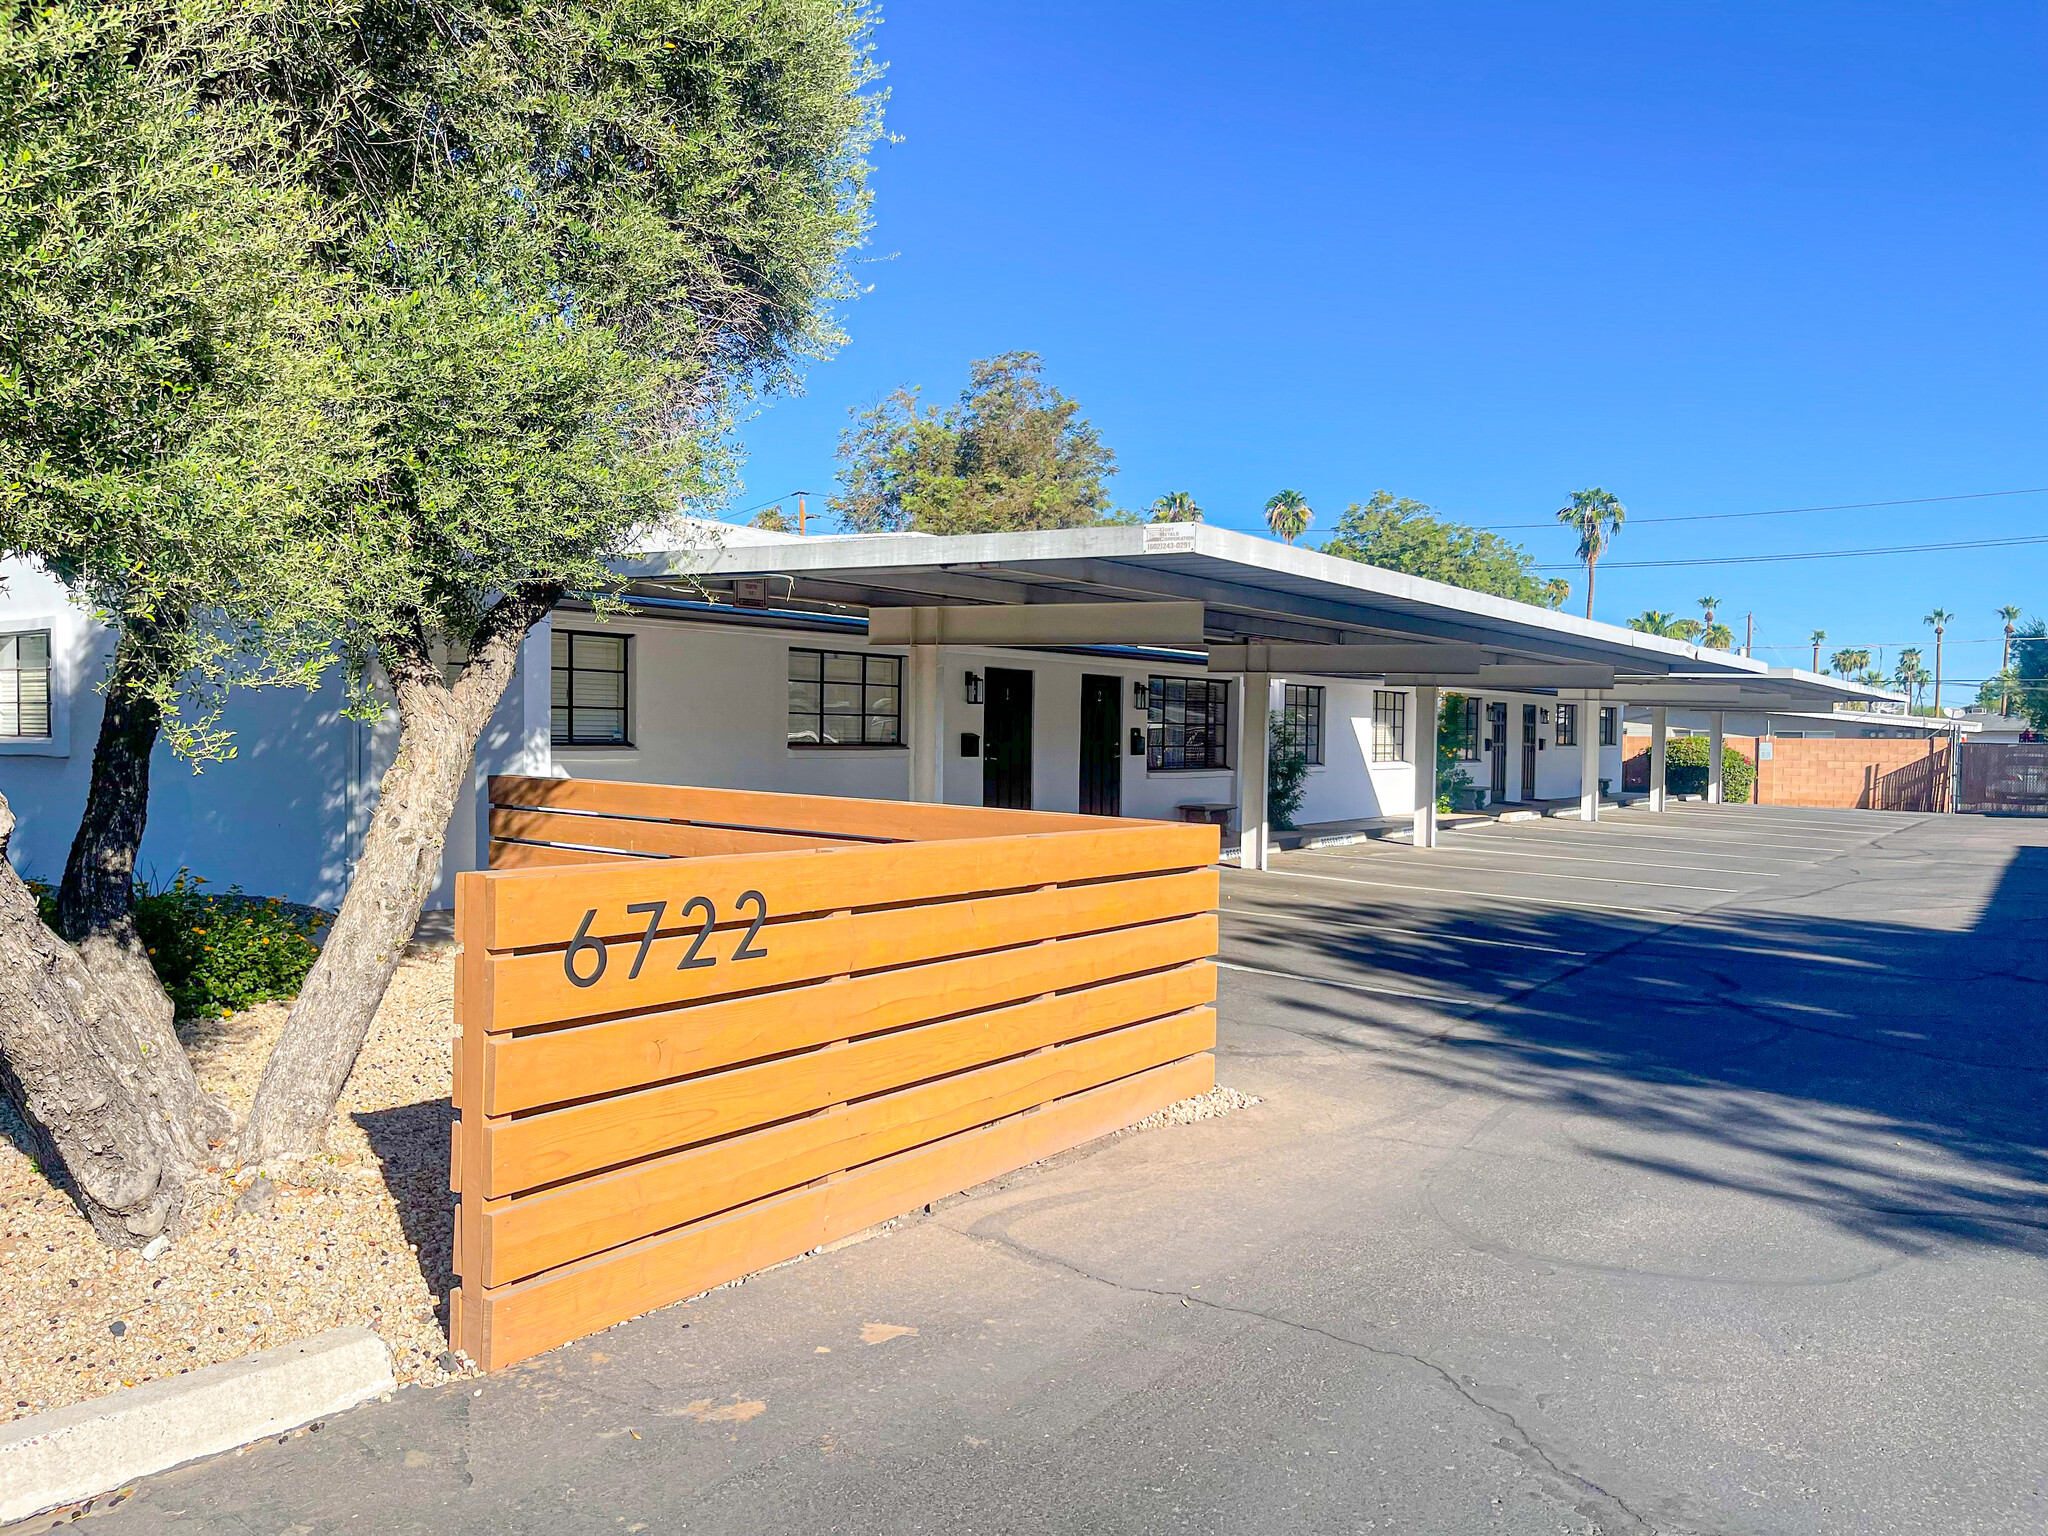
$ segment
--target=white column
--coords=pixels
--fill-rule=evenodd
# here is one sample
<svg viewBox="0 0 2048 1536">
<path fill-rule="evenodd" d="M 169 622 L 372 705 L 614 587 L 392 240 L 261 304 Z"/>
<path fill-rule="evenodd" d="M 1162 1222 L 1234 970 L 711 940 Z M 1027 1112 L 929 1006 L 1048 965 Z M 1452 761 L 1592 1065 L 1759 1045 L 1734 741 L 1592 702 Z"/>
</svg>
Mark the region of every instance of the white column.
<svg viewBox="0 0 2048 1536">
<path fill-rule="evenodd" d="M 1724 802 L 1724 710 L 1709 711 L 1709 757 L 1706 796 L 1707 803 L 1717 805 Z"/>
<path fill-rule="evenodd" d="M 1435 686 L 1419 686 L 1413 691 L 1416 717 L 1413 728 L 1415 797 L 1413 842 L 1416 848 L 1435 848 L 1437 844 L 1437 781 L 1439 689 Z"/>
<path fill-rule="evenodd" d="M 910 646 L 904 715 L 909 727 L 910 767 L 909 800 L 936 804 L 942 797 L 941 767 L 943 759 L 943 704 L 940 685 L 940 646 L 921 643 Z"/>
<path fill-rule="evenodd" d="M 1579 706 L 1579 733 L 1581 792 L 1581 820 L 1587 823 L 1595 822 L 1599 819 L 1600 797 L 1599 771 L 1601 759 L 1600 734 L 1601 706 L 1597 695 L 1589 694 Z"/>
<path fill-rule="evenodd" d="M 1668 707 L 1658 706 L 1651 709 L 1651 743 L 1649 773 L 1650 808 L 1657 812 L 1665 811 L 1667 798 L 1665 782 L 1668 728 Z"/>
<path fill-rule="evenodd" d="M 1241 859 L 1240 866 L 1247 870 L 1268 868 L 1269 848 L 1267 797 L 1267 764 L 1271 677 L 1269 673 L 1246 673 L 1240 689 L 1240 738 L 1237 770 Z"/>
</svg>

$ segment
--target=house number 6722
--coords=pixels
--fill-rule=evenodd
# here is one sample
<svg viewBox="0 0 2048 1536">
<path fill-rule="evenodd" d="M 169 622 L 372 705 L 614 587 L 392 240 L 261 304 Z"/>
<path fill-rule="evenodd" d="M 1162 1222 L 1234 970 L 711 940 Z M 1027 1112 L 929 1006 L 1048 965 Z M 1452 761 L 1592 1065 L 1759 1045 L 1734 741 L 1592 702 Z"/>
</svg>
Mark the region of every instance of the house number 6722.
<svg viewBox="0 0 2048 1536">
<path fill-rule="evenodd" d="M 598 909 L 588 910 L 564 955 L 564 970 L 570 982 L 581 989 L 593 986 L 605 975 L 609 956 L 605 943 L 589 934 Z M 702 953 L 718 921 L 715 904 L 705 896 L 693 896 L 682 905 L 679 916 L 686 922 L 699 915 L 702 919 L 675 970 L 707 968 L 716 964 L 718 957 Z M 753 944 L 769 915 L 765 898 L 758 890 L 747 890 L 737 898 L 736 905 L 743 911 L 752 906 L 752 922 L 730 959 L 736 961 L 764 957 L 769 951 Z M 629 980 L 639 977 L 667 909 L 667 901 L 655 901 L 628 905 L 627 913 L 647 917 L 628 975 Z"/>
</svg>

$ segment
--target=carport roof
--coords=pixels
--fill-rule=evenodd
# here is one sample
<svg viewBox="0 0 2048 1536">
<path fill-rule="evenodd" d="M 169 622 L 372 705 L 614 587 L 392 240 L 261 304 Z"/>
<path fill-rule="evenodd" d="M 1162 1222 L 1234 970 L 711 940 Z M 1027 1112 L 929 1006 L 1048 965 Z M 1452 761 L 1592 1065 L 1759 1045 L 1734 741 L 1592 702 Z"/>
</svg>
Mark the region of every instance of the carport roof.
<svg viewBox="0 0 2048 1536">
<path fill-rule="evenodd" d="M 683 577 L 716 591 L 743 577 L 777 577 L 776 607 L 840 609 L 985 604 L 1190 600 L 1204 604 L 1206 637 L 1213 642 L 1273 641 L 1336 644 L 1441 640 L 1478 644 L 1502 662 L 1611 666 L 1618 680 L 1693 680 L 1740 685 L 1740 691 L 1825 705 L 1839 699 L 1892 697 L 1860 686 L 1530 605 L 1202 524 L 1182 523 L 953 536 L 891 534 L 755 541 L 752 530 L 725 530 L 719 545 L 654 553 L 620 566 L 631 591 L 660 590 L 666 577 Z"/>
</svg>

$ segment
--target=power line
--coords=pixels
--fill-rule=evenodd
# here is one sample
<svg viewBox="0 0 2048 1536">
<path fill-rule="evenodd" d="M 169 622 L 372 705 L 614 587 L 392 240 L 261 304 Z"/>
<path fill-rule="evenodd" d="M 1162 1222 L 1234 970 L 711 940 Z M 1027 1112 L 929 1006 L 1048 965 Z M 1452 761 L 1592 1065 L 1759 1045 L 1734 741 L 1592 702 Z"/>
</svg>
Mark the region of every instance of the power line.
<svg viewBox="0 0 2048 1536">
<path fill-rule="evenodd" d="M 1975 493 L 1863 503 L 1778 509 L 1719 514 L 1692 514 L 1644 517 L 1630 520 L 1625 526 L 1633 527 L 1644 524 L 1739 519 L 1844 510 L 1857 510 L 2037 494 L 2048 494 L 2048 487 L 1984 493 Z M 1478 525 L 1486 531 L 1526 530 L 1566 526 L 1554 518 L 1550 521 L 1497 525 Z"/>
<path fill-rule="evenodd" d="M 1602 569 L 1632 569 L 1734 565 L 1845 558 L 2048 544 L 2048 535 L 1882 547 L 1861 549 L 1640 561 L 1609 561 L 1600 563 Z M 1573 571 L 1583 569 L 1583 561 L 1535 566 L 1538 571 Z"/>
</svg>

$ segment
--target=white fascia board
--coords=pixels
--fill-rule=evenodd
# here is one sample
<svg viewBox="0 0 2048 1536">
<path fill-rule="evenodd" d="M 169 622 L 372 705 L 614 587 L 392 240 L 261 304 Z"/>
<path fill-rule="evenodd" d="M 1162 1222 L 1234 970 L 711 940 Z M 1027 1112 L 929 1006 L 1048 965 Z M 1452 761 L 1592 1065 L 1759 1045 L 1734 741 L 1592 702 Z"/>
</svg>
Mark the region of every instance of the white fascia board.
<svg viewBox="0 0 2048 1536">
<path fill-rule="evenodd" d="M 1483 668 L 1486 654 L 1482 647 L 1464 642 L 1367 644 L 1261 643 L 1209 645 L 1209 670 L 1216 672 L 1263 672 L 1294 675 L 1381 677 L 1391 672 L 1433 671 L 1456 672 Z"/>
<path fill-rule="evenodd" d="M 1604 690 L 1616 685 L 1613 668 L 1576 664 L 1529 664 L 1484 665 L 1468 671 L 1419 671 L 1387 674 L 1387 683 L 1397 686 L 1433 686 L 1456 689 L 1479 690 L 1557 689 L 1562 688 Z"/>
<path fill-rule="evenodd" d="M 868 613 L 869 639 L 874 644 L 956 644 L 1008 646 L 1079 645 L 1201 646 L 1205 611 L 1198 601 L 1052 604 L 871 608 Z"/>
</svg>

